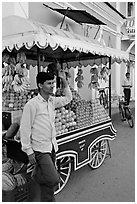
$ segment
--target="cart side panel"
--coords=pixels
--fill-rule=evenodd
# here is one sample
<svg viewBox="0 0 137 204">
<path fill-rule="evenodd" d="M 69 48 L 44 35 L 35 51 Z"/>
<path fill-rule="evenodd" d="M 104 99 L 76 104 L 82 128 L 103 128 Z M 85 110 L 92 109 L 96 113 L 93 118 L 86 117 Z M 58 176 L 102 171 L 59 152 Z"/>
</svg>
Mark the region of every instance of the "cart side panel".
<svg viewBox="0 0 137 204">
<path fill-rule="evenodd" d="M 112 125 L 112 123 L 108 123 L 97 127 L 98 128 L 90 127 L 88 130 L 84 131 L 80 131 L 75 134 L 69 135 L 63 135 L 65 136 L 60 138 L 62 139 L 57 138 L 58 143 L 59 147 L 58 155 L 68 155 L 74 157 L 74 170 L 75 170 L 86 164 L 90 162 L 90 149 L 95 142 L 100 139 L 107 139 L 111 140 L 115 139 L 116 132 L 115 131 Z"/>
</svg>

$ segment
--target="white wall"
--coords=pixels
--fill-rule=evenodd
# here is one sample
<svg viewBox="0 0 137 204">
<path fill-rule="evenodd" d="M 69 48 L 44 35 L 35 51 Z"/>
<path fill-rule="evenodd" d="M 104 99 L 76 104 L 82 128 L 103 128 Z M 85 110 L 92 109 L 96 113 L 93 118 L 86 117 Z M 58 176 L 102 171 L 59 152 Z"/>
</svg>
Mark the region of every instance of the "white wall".
<svg viewBox="0 0 137 204">
<path fill-rule="evenodd" d="M 20 16 L 26 18 L 28 18 L 28 2 L 2 2 L 2 17 L 5 17 L 11 15 L 15 15 Z"/>
<path fill-rule="evenodd" d="M 11 2 L 3 2 L 2 5 L 2 17 L 6 17 L 7 16 L 15 14 L 14 13 L 14 4 Z"/>
</svg>

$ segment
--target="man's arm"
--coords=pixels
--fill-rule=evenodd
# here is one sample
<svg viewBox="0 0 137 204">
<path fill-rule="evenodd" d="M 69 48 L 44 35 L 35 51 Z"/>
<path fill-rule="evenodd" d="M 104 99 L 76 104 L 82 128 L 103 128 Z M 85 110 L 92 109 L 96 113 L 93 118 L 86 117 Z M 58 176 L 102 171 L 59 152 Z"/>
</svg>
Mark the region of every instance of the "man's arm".
<svg viewBox="0 0 137 204">
<path fill-rule="evenodd" d="M 26 104 L 24 107 L 20 125 L 20 133 L 22 148 L 23 151 L 27 153 L 29 161 L 31 164 L 35 164 L 36 163 L 35 156 L 35 155 L 31 146 L 31 130 L 35 114 L 36 114 L 36 108 L 35 110 L 34 106 L 30 106 L 29 104 Z"/>
<path fill-rule="evenodd" d="M 20 133 L 22 148 L 23 151 L 27 153 L 27 155 L 29 155 L 33 153 L 33 150 L 31 146 L 31 130 L 35 114 L 35 111 L 34 106 L 30 106 L 30 104 L 26 104 L 24 107 L 22 116 L 20 126 Z"/>
</svg>

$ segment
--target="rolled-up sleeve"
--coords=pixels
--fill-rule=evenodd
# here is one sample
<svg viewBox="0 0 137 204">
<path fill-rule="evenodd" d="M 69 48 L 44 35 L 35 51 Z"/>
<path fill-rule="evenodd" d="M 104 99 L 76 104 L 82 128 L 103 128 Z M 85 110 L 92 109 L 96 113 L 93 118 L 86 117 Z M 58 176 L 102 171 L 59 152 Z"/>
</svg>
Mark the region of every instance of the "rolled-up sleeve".
<svg viewBox="0 0 137 204">
<path fill-rule="evenodd" d="M 72 98 L 72 94 L 70 89 L 68 85 L 65 89 L 64 87 L 64 96 L 60 97 L 56 97 L 55 100 L 55 108 L 59 108 L 66 105 L 71 102 Z"/>
<path fill-rule="evenodd" d="M 22 148 L 23 151 L 27 153 L 27 155 L 29 155 L 33 153 L 33 150 L 31 146 L 31 131 L 34 118 L 36 110 L 35 112 L 35 106 L 30 106 L 30 104 L 29 103 L 24 106 L 24 107 L 22 116 L 20 126 L 20 133 Z"/>
</svg>

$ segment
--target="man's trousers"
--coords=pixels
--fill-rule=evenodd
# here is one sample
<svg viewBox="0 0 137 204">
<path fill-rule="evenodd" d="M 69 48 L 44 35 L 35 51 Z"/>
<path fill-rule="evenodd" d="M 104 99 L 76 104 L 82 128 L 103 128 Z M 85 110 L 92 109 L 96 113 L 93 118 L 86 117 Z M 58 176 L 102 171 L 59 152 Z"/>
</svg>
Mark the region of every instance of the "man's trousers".
<svg viewBox="0 0 137 204">
<path fill-rule="evenodd" d="M 51 202 L 55 201 L 54 194 L 54 190 L 58 183 L 60 182 L 59 175 L 55 167 L 55 153 L 53 149 L 52 153 L 43 153 L 36 151 L 35 150 L 35 155 L 37 163 L 36 171 L 34 176 L 37 182 L 38 183 L 40 184 L 41 198 L 41 202 Z"/>
</svg>

